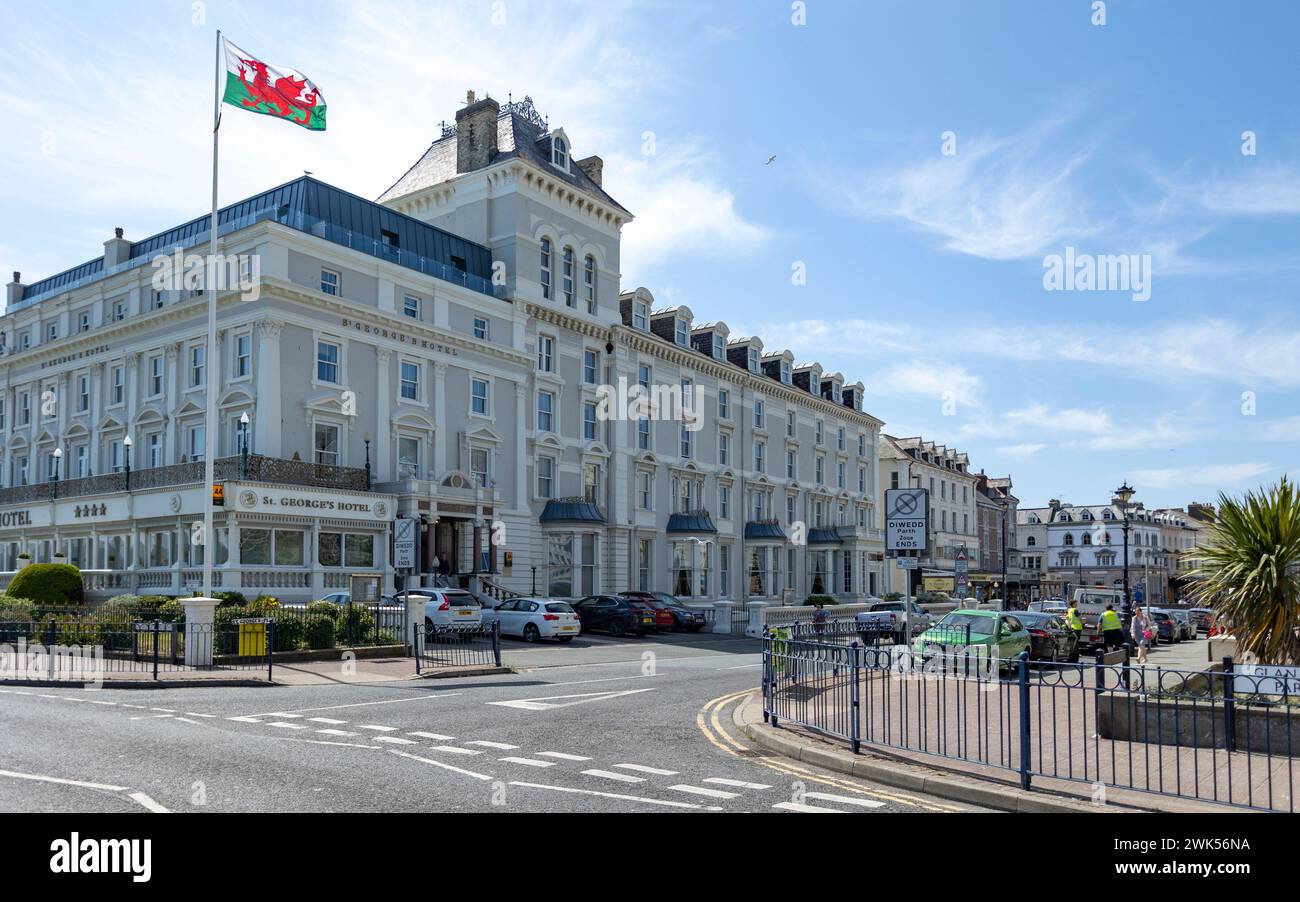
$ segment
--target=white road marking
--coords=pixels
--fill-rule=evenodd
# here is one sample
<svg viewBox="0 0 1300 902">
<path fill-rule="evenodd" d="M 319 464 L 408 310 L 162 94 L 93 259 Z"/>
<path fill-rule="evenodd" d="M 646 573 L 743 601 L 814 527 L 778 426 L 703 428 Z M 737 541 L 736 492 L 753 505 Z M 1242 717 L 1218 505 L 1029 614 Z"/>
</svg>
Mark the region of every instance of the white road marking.
<svg viewBox="0 0 1300 902">
<path fill-rule="evenodd" d="M 707 783 L 745 789 L 758 790 L 765 790 L 773 788 L 769 785 L 724 778 L 705 778 L 702 782 Z"/>
<path fill-rule="evenodd" d="M 8 777 L 33 781 L 75 786 L 84 788 L 116 792 L 125 792 L 129 787 L 109 785 L 41 775 L 0 770 L 0 777 Z"/>
<path fill-rule="evenodd" d="M 873 809 L 885 807 L 885 803 L 877 801 L 818 792 L 808 791 L 803 794 L 805 798 L 818 800 L 835 802 Z"/>
<path fill-rule="evenodd" d="M 847 813 L 836 809 L 826 808 L 791 802 L 783 802 L 771 806 L 775 809 L 804 813 Z"/>
<path fill-rule="evenodd" d="M 322 717 L 313 717 L 308 719 L 313 722 L 327 724 L 335 726 L 347 723 L 347 721 Z"/>
<path fill-rule="evenodd" d="M 142 792 L 131 792 L 129 797 L 150 811 L 156 813 L 170 813 L 169 809 L 161 805 L 146 794 Z"/>
<path fill-rule="evenodd" d="M 441 752 L 471 756 L 483 754 L 480 750 L 467 749 L 454 746 L 447 746 L 433 746 L 432 750 Z"/>
<path fill-rule="evenodd" d="M 285 719 L 301 719 L 304 715 L 284 712 L 272 712 L 263 716 L 280 718 Z"/>
<path fill-rule="evenodd" d="M 492 779 L 491 775 L 482 774 L 457 767 L 438 761 L 417 756 L 406 752 L 390 749 L 390 753 L 437 767 L 472 777 L 482 781 L 487 781 Z"/>
<path fill-rule="evenodd" d="M 298 730 L 307 729 L 304 725 L 286 722 L 280 722 L 270 722 L 265 725 L 273 727 Z"/>
<path fill-rule="evenodd" d="M 456 737 L 447 735 L 429 732 L 417 731 L 409 731 L 407 735 L 438 741 L 452 741 Z"/>
<path fill-rule="evenodd" d="M 399 737 L 383 735 L 376 737 L 374 741 L 392 744 L 409 745 L 418 745 L 418 741 Z"/>
<path fill-rule="evenodd" d="M 539 757 L 549 757 L 568 761 L 581 762 L 593 760 L 589 757 L 550 751 L 545 751 L 537 753 Z"/>
<path fill-rule="evenodd" d="M 312 744 L 317 744 L 331 746 L 351 747 L 372 750 L 382 750 L 381 746 L 364 744 L 311 739 L 283 736 L 280 741 L 298 742 Z"/>
<path fill-rule="evenodd" d="M 721 811 L 716 807 L 707 807 L 692 803 L 648 798 L 581 788 L 539 784 L 517 781 L 511 781 L 508 785 L 513 786 L 587 795 L 639 803 L 696 810 Z"/>
<path fill-rule="evenodd" d="M 200 721 L 190 719 L 186 717 L 178 717 L 174 718 L 180 722 L 188 723 L 194 725 L 203 725 Z"/>
<path fill-rule="evenodd" d="M 197 712 L 185 712 L 187 716 L 191 717 L 206 718 L 214 718 L 218 715 L 195 713 Z"/>
<path fill-rule="evenodd" d="M 379 725 L 370 725 L 362 724 L 360 725 L 356 725 L 356 728 L 362 730 L 370 730 L 380 732 L 394 732 L 397 728 L 389 726 Z"/>
<path fill-rule="evenodd" d="M 738 793 L 702 787 L 698 787 L 684 784 L 669 786 L 668 789 L 691 794 L 723 799 L 731 799 L 739 797 Z"/>
<path fill-rule="evenodd" d="M 115 706 L 118 704 L 116 702 L 100 700 L 88 700 L 90 703 L 105 706 Z"/>
<path fill-rule="evenodd" d="M 633 783 L 645 782 L 644 778 L 608 771 L 595 769 L 581 771 L 583 774 L 622 782 Z"/>
<path fill-rule="evenodd" d="M 152 707 L 148 710 L 159 712 L 162 712 L 172 714 L 178 713 L 173 709 L 169 709 L 157 707 Z"/>
<path fill-rule="evenodd" d="M 505 743 L 490 741 L 475 740 L 464 743 L 467 745 L 481 746 L 494 749 L 503 750 L 516 750 L 520 746 Z"/>
<path fill-rule="evenodd" d="M 640 689 L 606 692 L 587 693 L 492 702 L 486 704 L 538 711 L 559 708 L 617 698 L 656 690 L 654 688 Z"/>
<path fill-rule="evenodd" d="M 670 776 L 675 775 L 679 772 L 635 764 L 627 763 L 621 763 L 613 765 L 616 768 L 662 776 Z"/>
<path fill-rule="evenodd" d="M 238 716 L 236 717 L 226 717 L 227 720 L 238 722 L 259 724 L 263 721 L 250 716 Z"/>
<path fill-rule="evenodd" d="M 344 737 L 353 737 L 361 735 L 355 732 L 352 732 L 335 729 L 321 729 L 316 731 L 317 733 Z"/>
<path fill-rule="evenodd" d="M 155 714 L 153 715 L 141 715 L 133 716 L 129 718 L 131 721 L 135 721 L 145 719 L 164 719 L 171 718 L 175 715 L 167 714 Z"/>
<path fill-rule="evenodd" d="M 737 669 L 746 669 L 761 666 L 761 661 L 752 663 L 721 668 L 717 668 L 718 671 L 725 671 Z"/>
<path fill-rule="evenodd" d="M 557 762 L 551 761 L 545 761 L 536 759 L 510 756 L 511 757 L 503 757 L 498 759 L 499 761 L 513 763 L 527 766 L 543 768 L 548 767 L 555 766 Z"/>
<path fill-rule="evenodd" d="M 296 713 L 302 713 L 395 703 L 448 698 L 456 697 L 462 694 L 458 692 L 439 692 L 420 696 L 327 706 L 300 709 L 296 709 Z M 240 717 L 230 717 L 229 720 L 246 720 L 250 718 L 276 716 L 282 716 L 287 713 L 295 713 L 295 712 L 268 712 L 270 713 L 248 715 Z"/>
<path fill-rule="evenodd" d="M 146 710 L 145 706 L 126 703 L 122 703 L 122 707 L 134 709 Z"/>
</svg>

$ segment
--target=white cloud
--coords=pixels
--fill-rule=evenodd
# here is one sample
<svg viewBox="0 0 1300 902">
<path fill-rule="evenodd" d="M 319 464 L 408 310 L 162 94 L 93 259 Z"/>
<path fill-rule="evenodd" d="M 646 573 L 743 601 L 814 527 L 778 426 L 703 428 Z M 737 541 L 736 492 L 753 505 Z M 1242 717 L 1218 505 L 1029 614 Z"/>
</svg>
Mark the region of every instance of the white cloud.
<svg viewBox="0 0 1300 902">
<path fill-rule="evenodd" d="M 1216 176 L 1207 178 L 1201 183 L 1186 190 L 1196 202 L 1211 212 L 1237 216 L 1300 215 L 1300 170 L 1291 164 L 1257 162 L 1252 160 L 1247 162 L 1242 173 L 1225 177 Z"/>
<path fill-rule="evenodd" d="M 1268 424 L 1265 430 L 1266 439 L 1278 441 L 1293 441 L 1300 442 L 1300 416 L 1295 416 Z"/>
<path fill-rule="evenodd" d="M 981 407 L 980 392 L 982 380 L 959 365 L 929 360 L 915 360 L 893 366 L 865 380 L 866 393 L 881 397 L 932 398 L 937 406 L 951 400 L 959 409 L 966 406 Z"/>
<path fill-rule="evenodd" d="M 649 280 L 644 273 L 667 260 L 691 256 L 746 257 L 764 245 L 772 235 L 771 230 L 746 218 L 737 208 L 734 194 L 711 175 L 721 169 L 715 156 L 693 140 L 676 145 L 659 136 L 655 155 L 611 155 L 606 162 L 605 184 L 617 189 L 616 198 L 634 214 L 635 219 L 624 231 L 622 270 L 631 286 Z"/>
<path fill-rule="evenodd" d="M 1095 232 L 1088 206 L 1071 181 L 1089 155 L 1076 144 L 1058 152 L 1049 145 L 1060 140 L 1061 120 L 1048 119 L 1007 137 L 958 136 L 957 154 L 943 157 L 937 140 L 926 159 L 871 171 L 819 167 L 809 178 L 819 199 L 846 213 L 864 219 L 898 218 L 921 230 L 939 236 L 947 250 L 996 261 L 1039 255 L 1046 249 Z"/>
<path fill-rule="evenodd" d="M 1249 462 L 1234 464 L 1217 464 L 1198 466 L 1135 470 L 1129 477 L 1134 484 L 1156 489 L 1189 486 L 1202 486 L 1227 488 L 1240 486 L 1274 470 L 1273 464 Z"/>
<path fill-rule="evenodd" d="M 1026 443 L 997 447 L 993 449 L 996 454 L 1019 461 L 1026 461 L 1036 456 L 1049 446 L 1042 443 Z"/>
</svg>

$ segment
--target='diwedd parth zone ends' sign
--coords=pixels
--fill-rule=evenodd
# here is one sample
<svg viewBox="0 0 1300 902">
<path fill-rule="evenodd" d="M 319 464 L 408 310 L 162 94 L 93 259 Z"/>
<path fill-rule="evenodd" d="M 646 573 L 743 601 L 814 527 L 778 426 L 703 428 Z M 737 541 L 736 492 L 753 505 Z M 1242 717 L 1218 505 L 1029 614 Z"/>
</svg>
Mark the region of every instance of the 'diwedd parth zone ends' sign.
<svg viewBox="0 0 1300 902">
<path fill-rule="evenodd" d="M 886 549 L 897 551 L 922 551 L 926 549 L 927 541 L 929 506 L 927 490 L 918 488 L 886 490 Z"/>
</svg>

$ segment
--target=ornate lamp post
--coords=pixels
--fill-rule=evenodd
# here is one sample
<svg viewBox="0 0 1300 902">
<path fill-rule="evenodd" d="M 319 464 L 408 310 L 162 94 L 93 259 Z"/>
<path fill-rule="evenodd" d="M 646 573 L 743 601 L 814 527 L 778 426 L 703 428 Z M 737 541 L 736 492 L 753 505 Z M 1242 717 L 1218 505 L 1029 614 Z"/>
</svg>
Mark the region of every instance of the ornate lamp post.
<svg viewBox="0 0 1300 902">
<path fill-rule="evenodd" d="M 241 478 L 248 479 L 249 448 L 248 435 L 250 420 L 248 412 L 244 411 L 241 415 L 240 419 L 241 451 Z"/>
<path fill-rule="evenodd" d="M 124 452 L 124 464 L 125 488 L 128 492 L 130 488 L 130 474 L 131 470 L 130 459 L 131 450 L 133 443 L 130 435 L 126 435 L 123 440 Z"/>
<path fill-rule="evenodd" d="M 365 457 L 366 490 L 369 491 L 372 489 L 371 464 L 370 459 L 370 437 L 367 432 L 364 437 Z"/>
<path fill-rule="evenodd" d="M 1123 515 L 1122 527 L 1123 535 L 1123 615 L 1126 631 L 1131 617 L 1130 589 L 1129 580 L 1129 562 L 1130 500 L 1134 494 L 1134 489 L 1125 482 L 1115 492 L 1116 497 L 1120 502 Z"/>
<path fill-rule="evenodd" d="M 57 498 L 59 471 L 62 456 L 63 452 L 61 447 L 56 447 L 52 453 L 53 463 L 53 473 L 51 479 L 52 495 Z"/>
</svg>

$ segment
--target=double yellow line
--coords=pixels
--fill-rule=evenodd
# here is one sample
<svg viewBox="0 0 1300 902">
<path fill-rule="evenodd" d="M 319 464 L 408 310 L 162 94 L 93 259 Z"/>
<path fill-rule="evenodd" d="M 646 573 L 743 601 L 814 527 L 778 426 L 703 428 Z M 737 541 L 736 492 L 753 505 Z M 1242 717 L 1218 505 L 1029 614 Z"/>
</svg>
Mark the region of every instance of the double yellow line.
<svg viewBox="0 0 1300 902">
<path fill-rule="evenodd" d="M 858 795 L 934 812 L 945 813 L 963 811 L 958 807 L 941 804 L 904 793 L 865 788 L 857 783 L 812 772 L 805 767 L 787 759 L 777 759 L 765 754 L 760 754 L 751 759 L 768 768 L 798 780 L 818 783 Z M 751 751 L 728 732 L 722 722 L 722 713 L 730 703 L 750 695 L 755 690 L 749 689 L 718 697 L 706 703 L 697 716 L 697 726 L 708 740 L 716 747 L 736 757 Z"/>
</svg>

